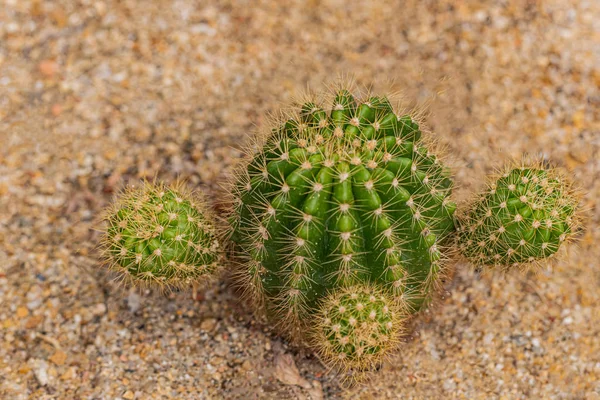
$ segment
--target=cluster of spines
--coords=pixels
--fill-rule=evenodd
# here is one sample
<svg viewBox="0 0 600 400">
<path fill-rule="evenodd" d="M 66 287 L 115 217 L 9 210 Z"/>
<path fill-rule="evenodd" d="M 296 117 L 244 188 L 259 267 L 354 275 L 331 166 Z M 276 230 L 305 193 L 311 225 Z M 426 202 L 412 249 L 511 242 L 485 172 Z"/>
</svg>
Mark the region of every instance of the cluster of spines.
<svg viewBox="0 0 600 400">
<path fill-rule="evenodd" d="M 219 246 L 212 218 L 203 200 L 198 194 L 187 191 L 182 184 L 171 187 L 158 183 L 143 182 L 139 187 L 131 187 L 122 192 L 105 214 L 104 219 L 106 227 L 103 233 L 102 248 L 105 262 L 111 270 L 117 273 L 119 281 L 136 286 L 147 286 L 165 289 L 195 286 L 213 277 L 219 266 Z"/>
<path fill-rule="evenodd" d="M 499 176 L 492 178 L 485 192 L 475 200 L 465 216 L 459 218 L 459 248 L 462 254 L 478 266 L 494 266 L 502 269 L 532 267 L 554 256 L 565 242 L 572 240 L 579 224 L 579 193 L 565 175 L 554 168 L 545 166 L 541 163 L 528 161 L 518 166 L 512 166 Z"/>
<path fill-rule="evenodd" d="M 327 292 L 327 286 L 345 286 L 370 279 L 379 280 L 382 286 L 390 289 L 398 302 L 409 304 L 412 299 L 430 297 L 438 280 L 443 259 L 442 238 L 453 229 L 451 216 L 456 205 L 448 199 L 452 183 L 436 156 L 420 143 L 421 131 L 411 115 L 397 116 L 386 98 L 368 97 L 366 101 L 357 103 L 347 90 L 337 91 L 332 110 L 328 113 L 315 102 L 305 102 L 298 114 L 294 114 L 271 131 L 264 143 L 254 146 L 249 164 L 240 170 L 233 186 L 232 236 L 238 247 L 238 255 L 242 260 L 243 285 L 261 304 L 270 303 L 278 317 L 284 323 L 301 321 Z M 421 271 L 411 271 L 411 263 L 403 253 L 404 246 L 427 249 L 430 266 L 424 278 Z M 365 248 L 365 237 L 382 252 L 374 255 Z M 374 272 L 367 267 L 373 262 L 385 264 L 382 270 Z M 328 250 L 336 255 L 321 263 L 323 252 Z M 282 256 L 271 250 L 279 246 L 284 250 Z M 320 246 L 322 242 L 330 243 L 327 250 Z M 277 257 L 284 258 L 286 262 L 278 263 Z"/>
<path fill-rule="evenodd" d="M 341 289 L 327 297 L 321 307 L 313 337 L 314 345 L 320 356 L 326 363 L 337 367 L 351 379 L 361 379 L 361 373 L 375 368 L 396 348 L 403 329 L 405 316 L 396 303 L 386 291 L 378 290 L 371 285 L 365 284 Z"/>
</svg>

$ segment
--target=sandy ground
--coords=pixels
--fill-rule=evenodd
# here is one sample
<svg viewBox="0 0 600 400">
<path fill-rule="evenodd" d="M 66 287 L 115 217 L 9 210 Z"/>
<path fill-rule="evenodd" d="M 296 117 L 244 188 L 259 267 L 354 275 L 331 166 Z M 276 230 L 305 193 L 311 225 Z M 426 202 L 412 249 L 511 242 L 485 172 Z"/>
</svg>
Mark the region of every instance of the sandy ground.
<svg viewBox="0 0 600 400">
<path fill-rule="evenodd" d="M 600 3 L 593 0 L 417 2 L 370 2 L 352 8 L 343 1 L 259 1 L 113 0 L 0 0 L 0 397 L 4 399 L 297 399 L 343 398 L 384 399 L 599 399 L 600 387 L 600 226 Z M 477 276 L 463 263 L 441 307 L 422 320 L 414 338 L 364 386 L 349 392 L 309 353 L 291 347 L 253 317 L 226 283 L 215 284 L 193 298 L 190 293 L 158 294 L 120 291 L 97 272 L 95 218 L 120 186 L 148 176 L 172 181 L 179 177 L 214 196 L 228 167 L 240 156 L 238 145 L 248 133 L 263 125 L 265 112 L 275 110 L 308 85 L 317 89 L 342 73 L 353 75 L 359 84 L 403 90 L 409 102 L 429 107 L 428 125 L 448 148 L 456 166 L 457 200 L 481 186 L 483 176 L 506 159 L 526 152 L 541 155 L 572 169 L 577 180 L 586 190 L 587 226 L 577 251 L 570 251 L 560 263 L 536 276 Z"/>
</svg>

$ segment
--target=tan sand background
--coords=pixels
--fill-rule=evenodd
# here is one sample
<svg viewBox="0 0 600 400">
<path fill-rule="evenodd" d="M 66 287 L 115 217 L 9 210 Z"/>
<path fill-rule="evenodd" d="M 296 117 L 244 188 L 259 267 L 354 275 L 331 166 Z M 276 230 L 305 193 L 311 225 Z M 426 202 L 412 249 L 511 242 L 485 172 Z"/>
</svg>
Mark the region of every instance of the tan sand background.
<svg viewBox="0 0 600 400">
<path fill-rule="evenodd" d="M 349 2 L 345 1 L 33 0 L 0 0 L 0 397 L 4 399 L 300 399 L 341 398 L 386 399 L 600 399 L 600 210 L 600 2 L 594 0 L 502 1 L 429 1 Z M 189 292 L 165 297 L 151 293 L 121 292 L 97 274 L 94 221 L 118 187 L 144 177 L 181 178 L 214 196 L 226 170 L 239 156 L 238 143 L 264 121 L 265 112 L 275 110 L 308 85 L 316 90 L 342 73 L 353 75 L 358 83 L 383 88 L 388 80 L 414 104 L 429 106 L 428 124 L 453 155 L 459 200 L 481 186 L 483 177 L 504 160 L 529 151 L 572 169 L 578 182 L 588 191 L 582 202 L 590 211 L 578 251 L 570 251 L 558 265 L 535 276 L 476 276 L 462 263 L 443 305 L 422 322 L 412 340 L 366 386 L 344 393 L 337 380 L 309 353 L 295 349 L 255 321 L 226 283 L 215 284 L 193 298 Z"/>
</svg>

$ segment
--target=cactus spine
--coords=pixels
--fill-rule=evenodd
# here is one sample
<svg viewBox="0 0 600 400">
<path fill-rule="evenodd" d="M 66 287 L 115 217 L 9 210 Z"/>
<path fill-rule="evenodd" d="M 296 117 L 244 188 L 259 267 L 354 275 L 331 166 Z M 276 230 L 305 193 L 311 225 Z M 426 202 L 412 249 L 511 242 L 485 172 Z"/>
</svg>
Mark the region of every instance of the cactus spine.
<svg viewBox="0 0 600 400">
<path fill-rule="evenodd" d="M 554 256 L 563 243 L 571 240 L 578 224 L 578 212 L 579 195 L 567 178 L 554 168 L 547 168 L 540 163 L 526 162 L 520 166 L 508 168 L 501 176 L 492 179 L 487 188 L 473 203 L 466 214 L 459 219 L 459 247 L 462 254 L 477 266 L 494 266 L 504 269 L 534 265 L 545 259 Z"/>
<path fill-rule="evenodd" d="M 213 276 L 218 267 L 219 253 L 219 244 L 215 236 L 215 228 L 202 199 L 196 194 L 189 192 L 181 185 L 173 187 L 145 182 L 138 188 L 129 188 L 119 195 L 114 203 L 107 211 L 104 217 L 106 227 L 103 233 L 102 247 L 105 260 L 110 269 L 116 272 L 121 280 L 133 285 L 152 286 L 162 288 L 180 288 L 198 284 Z"/>
<path fill-rule="evenodd" d="M 245 166 L 241 168 L 232 187 L 231 239 L 242 266 L 240 272 L 243 285 L 264 308 L 271 319 L 294 337 L 306 336 L 299 332 L 315 331 L 314 318 L 325 301 L 338 298 L 338 290 L 357 285 L 367 285 L 386 294 L 403 312 L 414 313 L 427 305 L 439 281 L 442 267 L 444 238 L 454 229 L 453 214 L 456 206 L 449 198 L 452 187 L 449 172 L 424 144 L 419 126 L 412 116 L 396 114 L 388 98 L 371 96 L 358 101 L 347 89 L 335 91 L 327 103 L 332 105 L 328 111 L 315 101 L 306 102 L 285 121 L 276 125 Z"/>
</svg>

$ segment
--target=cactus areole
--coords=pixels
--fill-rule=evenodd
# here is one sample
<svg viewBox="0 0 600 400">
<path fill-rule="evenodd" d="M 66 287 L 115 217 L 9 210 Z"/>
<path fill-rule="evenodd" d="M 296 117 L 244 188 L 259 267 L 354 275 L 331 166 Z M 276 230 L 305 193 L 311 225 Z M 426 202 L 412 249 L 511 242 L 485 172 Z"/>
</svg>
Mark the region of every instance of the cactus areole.
<svg viewBox="0 0 600 400">
<path fill-rule="evenodd" d="M 330 112 L 309 101 L 291 118 L 276 127 L 236 178 L 233 188 L 233 211 L 230 218 L 232 240 L 242 265 L 241 275 L 245 286 L 276 321 L 293 326 L 311 316 L 328 293 L 342 287 L 367 283 L 383 290 L 412 312 L 421 308 L 431 296 L 440 271 L 443 239 L 454 227 L 452 214 L 457 206 L 449 200 L 452 184 L 448 171 L 421 141 L 421 129 L 410 115 L 397 116 L 386 97 L 371 97 L 359 102 L 347 89 L 335 93 Z"/>
</svg>

